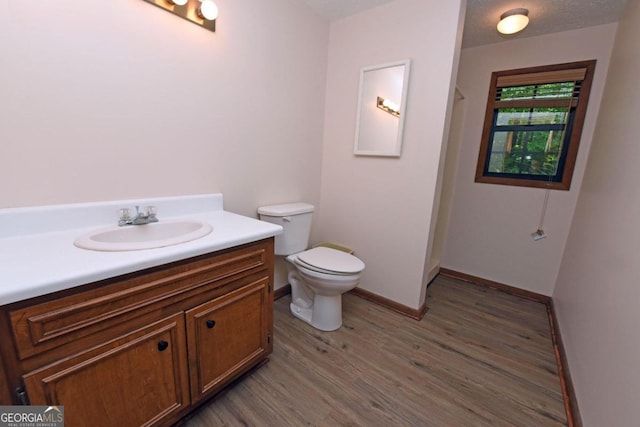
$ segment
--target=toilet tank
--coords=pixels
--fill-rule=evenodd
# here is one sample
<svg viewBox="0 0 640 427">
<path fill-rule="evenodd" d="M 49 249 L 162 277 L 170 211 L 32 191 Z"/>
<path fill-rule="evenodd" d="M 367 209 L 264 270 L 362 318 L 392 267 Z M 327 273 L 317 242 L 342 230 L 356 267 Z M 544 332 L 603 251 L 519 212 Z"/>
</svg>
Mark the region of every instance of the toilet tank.
<svg viewBox="0 0 640 427">
<path fill-rule="evenodd" d="M 314 206 L 310 204 L 301 202 L 283 204 L 260 207 L 258 213 L 261 220 L 264 221 L 277 224 L 283 226 L 283 233 L 275 237 L 275 255 L 289 255 L 303 251 L 307 249 L 310 235 L 312 214 L 314 210 Z"/>
</svg>

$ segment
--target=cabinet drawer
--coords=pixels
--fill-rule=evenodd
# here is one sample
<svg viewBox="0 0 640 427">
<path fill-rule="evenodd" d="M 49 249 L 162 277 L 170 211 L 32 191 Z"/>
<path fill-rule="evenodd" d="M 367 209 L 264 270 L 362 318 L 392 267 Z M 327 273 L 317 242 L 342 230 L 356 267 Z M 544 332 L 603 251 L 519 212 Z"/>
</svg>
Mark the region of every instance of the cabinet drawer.
<svg viewBox="0 0 640 427">
<path fill-rule="evenodd" d="M 32 405 L 65 405 L 65 422 L 70 426 L 90 425 L 96 427 L 108 427 L 117 426 L 126 427 L 149 426 L 157 423 L 165 417 L 181 412 L 190 405 L 184 329 L 184 313 L 179 313 L 102 345 L 23 376 L 24 383 Z"/>
<path fill-rule="evenodd" d="M 27 358 L 102 331 L 122 332 L 123 323 L 131 319 L 208 291 L 217 286 L 222 286 L 240 276 L 268 267 L 271 241 L 264 241 L 175 263 L 112 279 L 85 286 L 89 289 L 69 296 L 57 298 L 38 304 L 14 309 L 9 313 L 19 359 L 23 360 Z"/>
</svg>

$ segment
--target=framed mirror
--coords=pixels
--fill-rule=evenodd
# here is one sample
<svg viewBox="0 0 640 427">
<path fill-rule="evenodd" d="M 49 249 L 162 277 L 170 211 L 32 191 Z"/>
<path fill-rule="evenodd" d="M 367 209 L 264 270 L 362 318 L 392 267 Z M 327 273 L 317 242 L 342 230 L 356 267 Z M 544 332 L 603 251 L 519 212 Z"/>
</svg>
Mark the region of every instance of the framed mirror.
<svg viewBox="0 0 640 427">
<path fill-rule="evenodd" d="M 354 155 L 400 157 L 401 151 L 410 67 L 410 59 L 397 62 L 361 68 L 354 151 Z"/>
</svg>

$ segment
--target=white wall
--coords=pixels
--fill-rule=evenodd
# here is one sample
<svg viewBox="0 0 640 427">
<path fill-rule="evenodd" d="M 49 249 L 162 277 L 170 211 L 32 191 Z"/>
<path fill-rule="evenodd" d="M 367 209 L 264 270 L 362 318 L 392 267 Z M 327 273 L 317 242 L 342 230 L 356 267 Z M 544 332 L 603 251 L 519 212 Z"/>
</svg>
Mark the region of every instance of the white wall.
<svg viewBox="0 0 640 427">
<path fill-rule="evenodd" d="M 537 37 L 518 39 L 481 47 L 462 49 L 457 83 L 465 98 L 466 108 L 463 136 L 458 162 L 451 216 L 441 266 L 447 268 L 546 295 L 552 294 L 579 190 L 598 112 L 617 23 Z M 543 228 L 548 238 L 535 242 L 529 235 L 537 229 L 546 190 L 488 184 L 474 183 L 475 173 L 491 73 L 496 71 L 576 61 L 598 59 L 573 179 L 570 191 L 551 191 Z"/>
<path fill-rule="evenodd" d="M 0 208 L 87 201 L 223 192 L 226 209 L 253 216 L 258 205 L 293 200 L 319 202 L 324 105 L 329 25 L 302 4 L 285 0 L 216 0 L 221 11 L 214 34 L 141 0 L 79 0 L 35 1 L 7 0 L 0 3 Z"/>
<path fill-rule="evenodd" d="M 640 67 L 640 0 L 630 0 L 619 26 L 608 75 L 606 88 L 581 191 L 553 296 L 557 315 L 584 426 L 638 426 L 638 397 L 640 393 L 640 341 L 638 337 L 640 290 L 640 264 L 638 260 L 640 252 L 640 202 L 637 171 L 640 158 L 640 87 L 638 81 Z"/>
<path fill-rule="evenodd" d="M 453 108 L 444 166 L 442 183 L 442 187 L 437 220 L 434 237 L 433 246 L 430 254 L 429 271 L 429 279 L 434 278 L 438 274 L 445 243 L 449 228 L 449 221 L 457 171 L 457 161 L 459 154 L 462 141 L 462 134 L 464 122 L 464 114 L 466 106 L 466 102 L 461 93 L 457 92 Z"/>
<path fill-rule="evenodd" d="M 457 40 L 459 24 L 464 18 L 464 1 L 412 0 L 398 0 L 331 24 L 323 154 L 321 203 L 316 228 L 320 238 L 353 248 L 367 266 L 359 287 L 412 308 L 419 308 L 424 297 L 424 266 L 427 261 L 427 245 L 433 238 L 430 234 L 430 225 L 437 206 L 435 202 L 438 167 L 443 144 L 446 140 L 447 122 L 453 95 L 458 47 Z M 408 58 L 412 60 L 402 156 L 398 158 L 355 157 L 353 153 L 359 72 L 362 67 L 392 62 Z"/>
</svg>

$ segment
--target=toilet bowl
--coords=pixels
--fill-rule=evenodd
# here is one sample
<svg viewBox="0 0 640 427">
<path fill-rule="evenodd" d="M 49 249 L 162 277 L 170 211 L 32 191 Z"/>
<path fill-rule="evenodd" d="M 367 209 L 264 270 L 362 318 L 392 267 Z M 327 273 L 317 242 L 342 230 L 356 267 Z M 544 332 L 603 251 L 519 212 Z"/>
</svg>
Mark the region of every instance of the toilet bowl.
<svg viewBox="0 0 640 427">
<path fill-rule="evenodd" d="M 296 317 L 323 331 L 337 330 L 342 324 L 342 294 L 357 286 L 365 266 L 361 260 L 347 252 L 323 246 L 307 249 L 311 227 L 311 219 L 314 207 L 308 203 L 297 202 L 261 207 L 257 210 L 261 220 L 277 224 L 283 226 L 283 233 L 275 238 L 275 255 L 286 256 L 287 276 L 292 289 L 292 300 L 290 307 L 292 314 Z"/>
<path fill-rule="evenodd" d="M 290 306 L 291 313 L 296 317 L 323 331 L 332 331 L 340 328 L 342 324 L 342 294 L 351 290 L 357 286 L 365 266 L 363 262 L 353 255 L 334 249 L 323 247 L 317 247 L 287 257 L 288 265 L 288 277 L 292 290 L 292 300 Z"/>
</svg>

